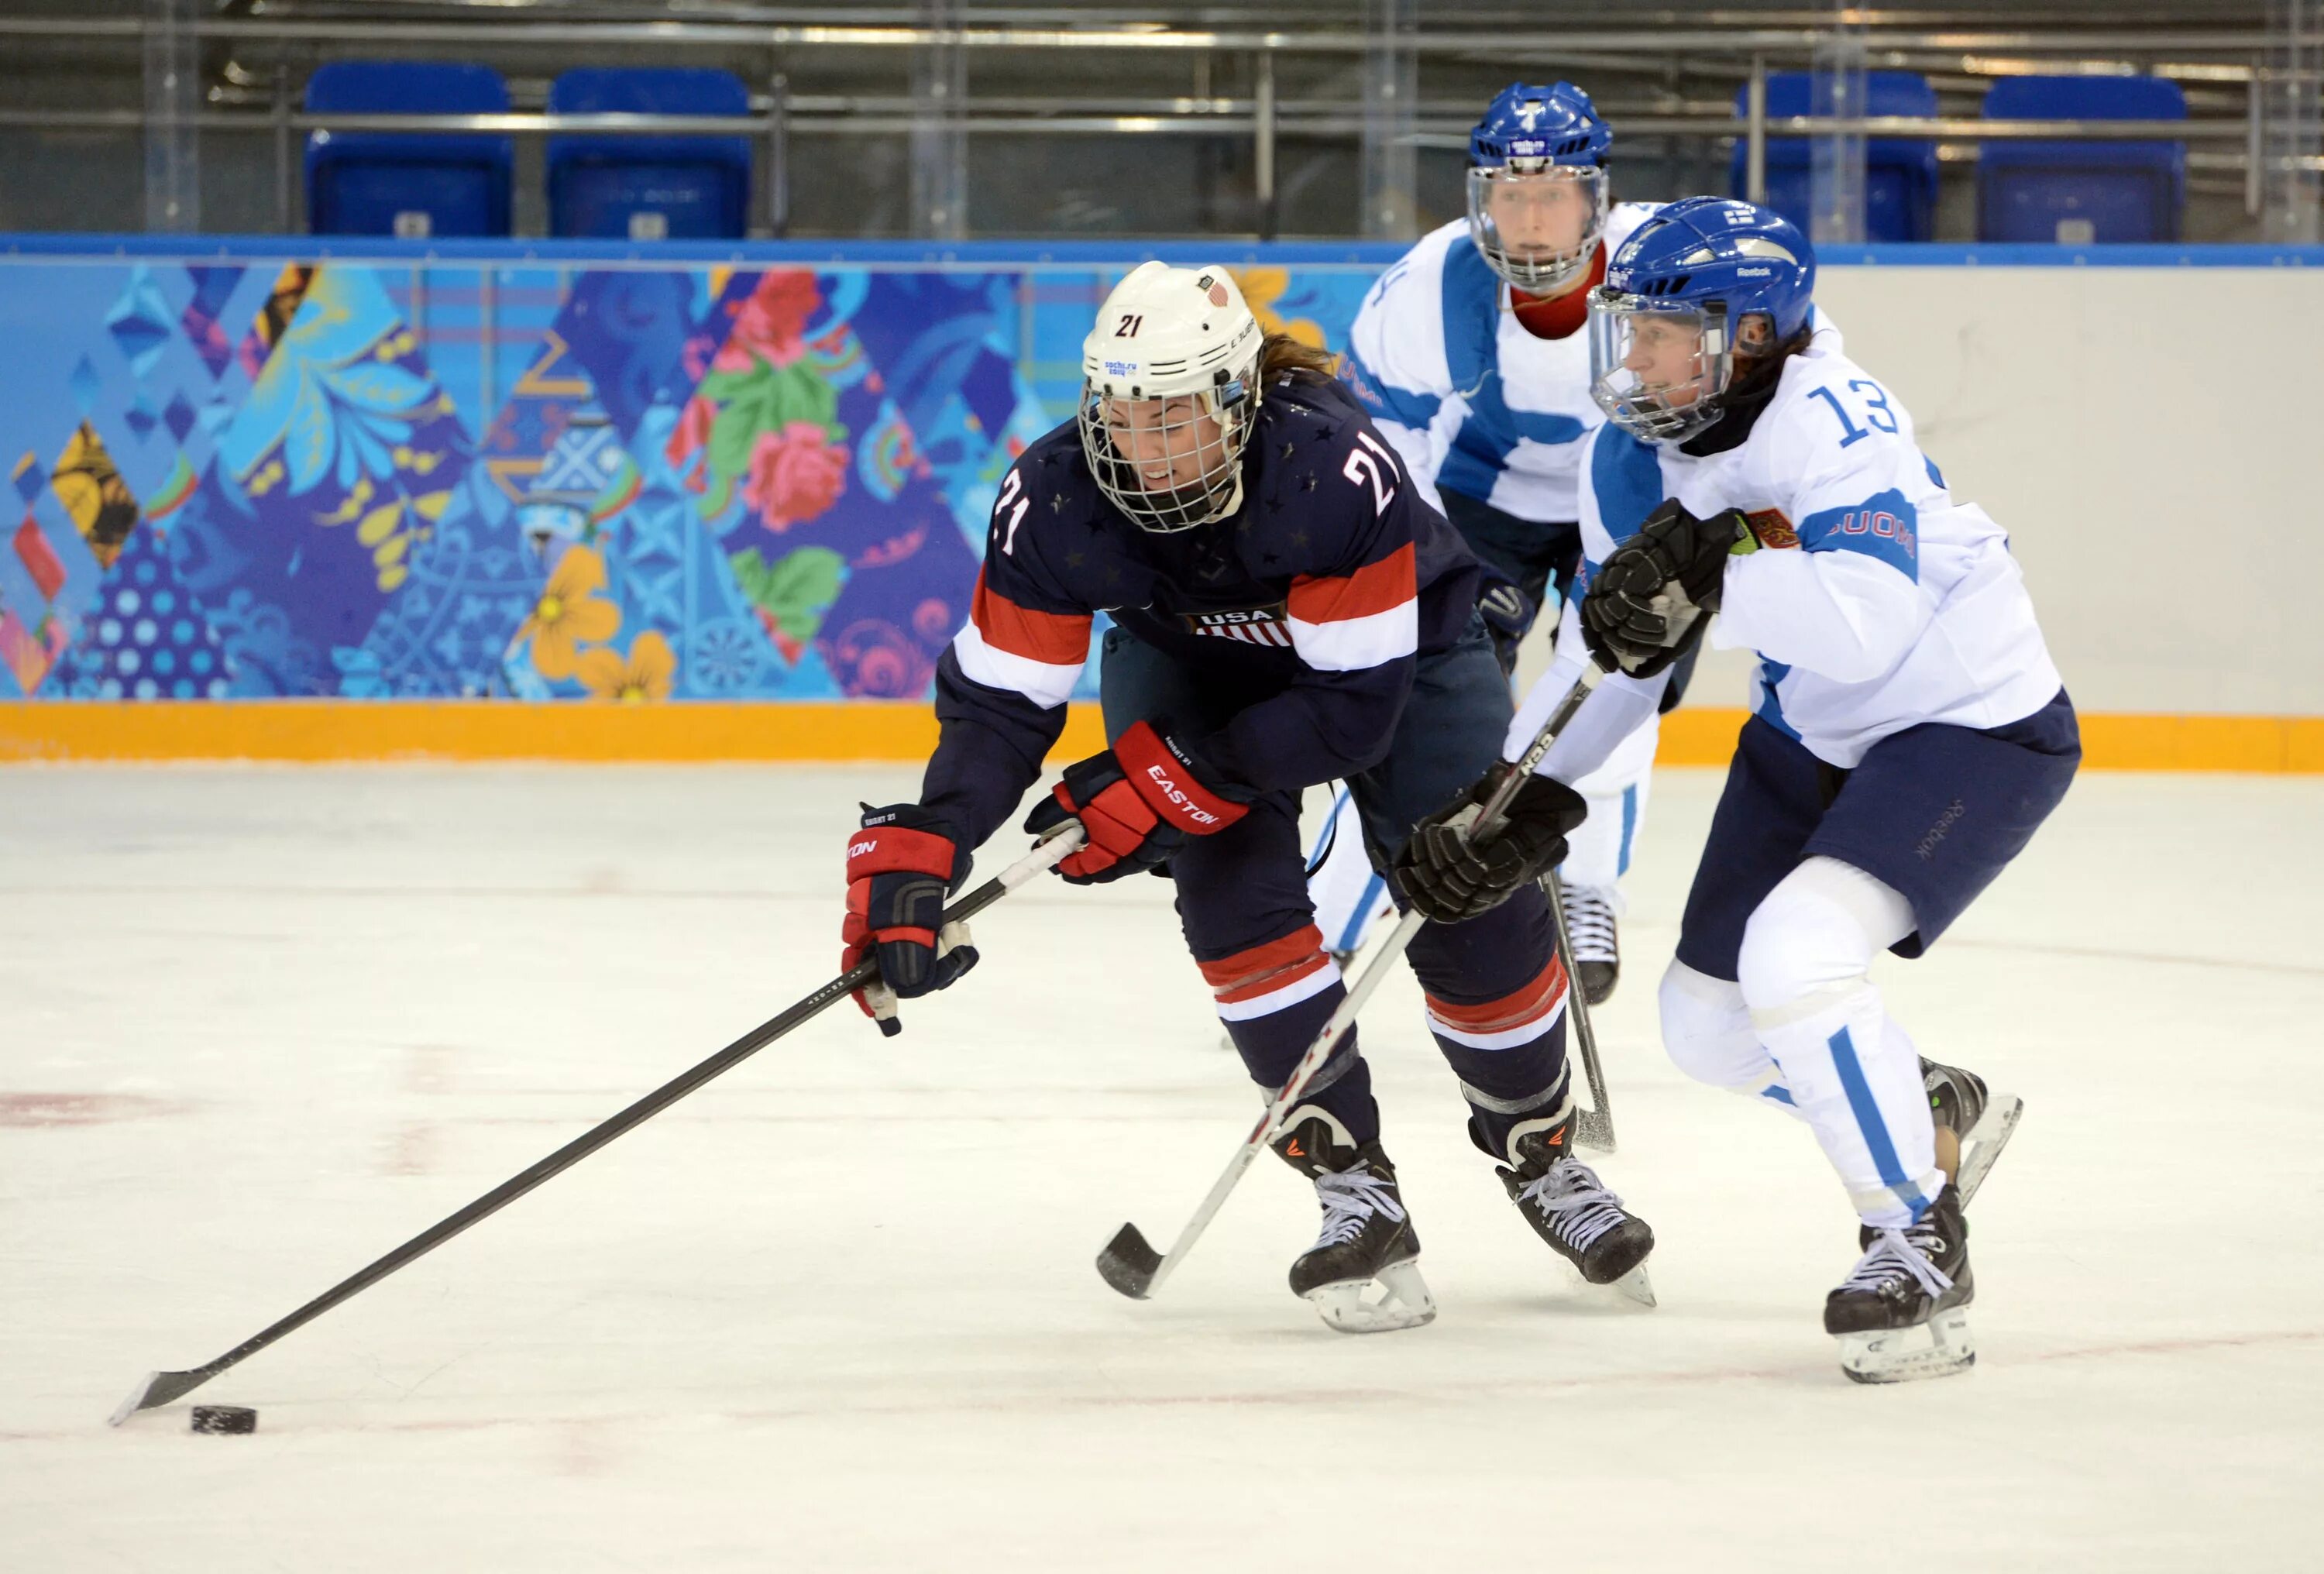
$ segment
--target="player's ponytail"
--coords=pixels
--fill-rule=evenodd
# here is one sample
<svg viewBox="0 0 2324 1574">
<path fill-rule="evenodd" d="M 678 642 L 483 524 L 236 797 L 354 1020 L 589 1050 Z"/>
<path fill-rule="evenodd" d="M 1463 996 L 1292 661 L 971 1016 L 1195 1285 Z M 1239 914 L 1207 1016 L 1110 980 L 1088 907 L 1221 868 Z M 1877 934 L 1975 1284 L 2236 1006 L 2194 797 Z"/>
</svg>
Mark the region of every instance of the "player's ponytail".
<svg viewBox="0 0 2324 1574">
<path fill-rule="evenodd" d="M 1339 356 L 1325 349 L 1305 344 L 1286 333 L 1268 333 L 1262 343 L 1260 363 L 1260 382 L 1268 386 L 1286 376 L 1328 381 L 1337 376 Z"/>
</svg>

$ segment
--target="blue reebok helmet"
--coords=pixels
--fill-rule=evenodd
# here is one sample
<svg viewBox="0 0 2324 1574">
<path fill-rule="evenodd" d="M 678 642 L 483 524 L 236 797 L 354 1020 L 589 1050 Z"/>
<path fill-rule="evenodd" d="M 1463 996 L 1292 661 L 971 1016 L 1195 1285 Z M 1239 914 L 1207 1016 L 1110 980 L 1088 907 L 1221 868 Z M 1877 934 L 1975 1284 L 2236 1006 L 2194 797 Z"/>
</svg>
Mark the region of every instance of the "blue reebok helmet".
<svg viewBox="0 0 2324 1574">
<path fill-rule="evenodd" d="M 1582 90 L 1563 82 L 1544 87 L 1513 84 L 1496 96 L 1471 133 L 1467 189 L 1469 226 L 1472 241 L 1489 267 L 1510 285 L 1533 292 L 1550 291 L 1591 266 L 1602 235 L 1609 195 L 1606 168 L 1613 133 Z"/>
<path fill-rule="evenodd" d="M 1591 299 L 1593 397 L 1613 423 L 1644 438 L 1683 442 L 1716 422 L 1733 377 L 1733 356 L 1749 318 L 1764 318 L 1768 330 L 1745 348 L 1771 349 L 1793 339 L 1810 323 L 1816 266 L 1812 248 L 1796 226 L 1772 210 L 1737 199 L 1695 196 L 1665 205 L 1641 224 L 1609 262 L 1606 281 Z M 1668 365 L 1637 371 L 1630 362 L 1653 360 L 1655 345 L 1672 341 L 1650 329 L 1642 345 L 1641 325 L 1658 317 L 1665 328 L 1701 334 L 1690 375 L 1674 380 Z"/>
</svg>

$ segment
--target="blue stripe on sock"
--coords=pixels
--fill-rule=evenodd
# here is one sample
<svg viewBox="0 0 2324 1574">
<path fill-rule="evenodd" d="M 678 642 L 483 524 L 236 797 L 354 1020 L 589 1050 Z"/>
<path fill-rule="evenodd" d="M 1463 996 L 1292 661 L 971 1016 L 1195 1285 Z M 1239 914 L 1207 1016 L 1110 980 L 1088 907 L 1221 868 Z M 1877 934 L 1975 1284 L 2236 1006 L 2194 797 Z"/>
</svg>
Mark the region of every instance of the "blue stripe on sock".
<svg viewBox="0 0 2324 1574">
<path fill-rule="evenodd" d="M 1905 1175 L 1864 1072 L 1848 1028 L 1842 1026 L 1828 1041 L 1844 1091 L 1882 1182 L 1911 1208 L 1916 1219 L 1930 1206 L 1912 1180 Z"/>
<path fill-rule="evenodd" d="M 1371 912 L 1385 890 L 1384 879 L 1375 870 L 1369 879 L 1361 895 L 1351 913 L 1338 942 L 1332 949 L 1345 952 L 1352 952 L 1360 942 Z"/>
<path fill-rule="evenodd" d="M 1631 858 L 1634 833 L 1637 824 L 1637 787 L 1633 785 L 1624 789 L 1622 799 L 1622 824 L 1618 861 L 1618 877 L 1627 872 Z"/>
</svg>

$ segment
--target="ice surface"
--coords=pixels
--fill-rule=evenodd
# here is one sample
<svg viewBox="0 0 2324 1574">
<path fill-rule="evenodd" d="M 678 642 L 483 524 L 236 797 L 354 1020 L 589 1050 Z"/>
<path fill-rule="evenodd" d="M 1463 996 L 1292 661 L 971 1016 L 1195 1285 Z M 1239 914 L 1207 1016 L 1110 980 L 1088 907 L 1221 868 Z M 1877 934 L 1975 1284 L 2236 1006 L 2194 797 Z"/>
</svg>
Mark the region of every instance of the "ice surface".
<svg viewBox="0 0 2324 1574">
<path fill-rule="evenodd" d="M 199 1399 L 260 1408 L 254 1438 L 190 1436 L 183 1402 L 108 1431 L 103 1419 L 144 1370 L 205 1361 L 824 981 L 835 969 L 842 836 L 856 802 L 908 795 L 913 772 L 854 769 L 37 769 L 0 772 L 0 1569 L 386 1570 L 1192 1569 L 2313 1569 L 2324 1557 L 2324 780 L 2087 776 L 2025 858 L 1926 962 L 1883 964 L 1896 1012 L 1926 1046 L 2025 1095 L 2026 1122 L 1974 1210 L 1980 1367 L 1966 1378 L 1877 1391 L 1845 1382 L 1817 1312 L 1856 1256 L 1849 1210 L 1804 1129 L 1679 1077 L 1655 1046 L 1652 996 L 1719 778 L 1665 773 L 1636 871 L 1624 988 L 1600 1018 L 1624 1146 L 1602 1174 L 1658 1231 L 1653 1313 L 1579 1285 L 1509 1212 L 1399 976 L 1362 1028 L 1441 1315 L 1428 1329 L 1360 1339 L 1329 1332 L 1282 1283 L 1315 1220 L 1306 1185 L 1263 1161 L 1158 1301 L 1134 1304 L 1104 1288 L 1091 1258 L 1126 1217 L 1167 1241 L 1232 1151 L 1255 1100 L 1219 1036 L 1157 879 L 1084 893 L 1047 881 L 979 920 L 983 968 L 885 1042 L 850 1008 L 834 1011 L 484 1225 L 202 1389 Z"/>
</svg>

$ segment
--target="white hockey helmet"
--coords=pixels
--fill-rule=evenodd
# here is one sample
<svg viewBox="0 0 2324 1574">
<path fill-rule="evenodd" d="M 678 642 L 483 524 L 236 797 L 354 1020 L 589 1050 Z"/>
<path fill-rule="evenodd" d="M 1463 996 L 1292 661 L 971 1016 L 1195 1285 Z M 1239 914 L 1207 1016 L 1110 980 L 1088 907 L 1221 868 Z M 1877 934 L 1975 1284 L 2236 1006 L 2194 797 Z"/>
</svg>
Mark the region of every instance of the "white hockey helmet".
<svg viewBox="0 0 2324 1574">
<path fill-rule="evenodd" d="M 1230 514 L 1240 504 L 1240 462 L 1257 419 L 1263 334 L 1234 281 L 1222 266 L 1180 268 L 1152 260 L 1134 270 L 1110 292 L 1084 344 L 1084 377 L 1077 421 L 1084 454 L 1099 489 L 1126 517 L 1146 530 L 1167 534 L 1195 528 Z"/>
</svg>

